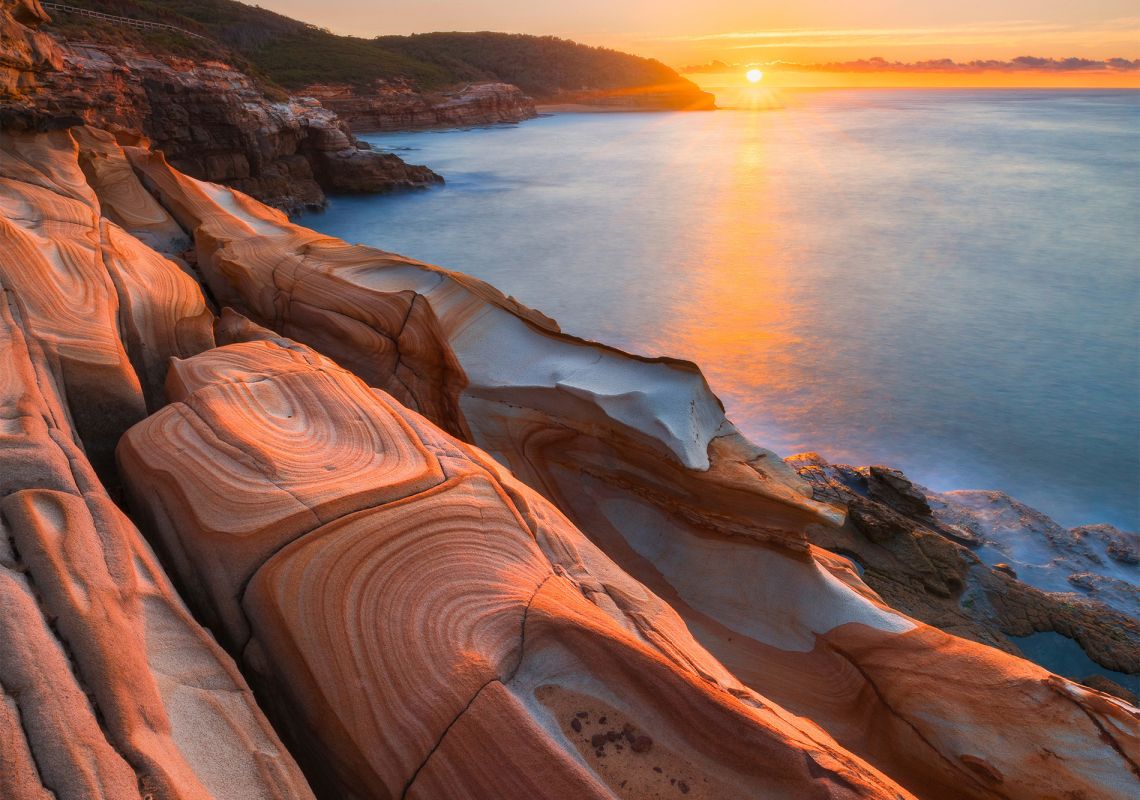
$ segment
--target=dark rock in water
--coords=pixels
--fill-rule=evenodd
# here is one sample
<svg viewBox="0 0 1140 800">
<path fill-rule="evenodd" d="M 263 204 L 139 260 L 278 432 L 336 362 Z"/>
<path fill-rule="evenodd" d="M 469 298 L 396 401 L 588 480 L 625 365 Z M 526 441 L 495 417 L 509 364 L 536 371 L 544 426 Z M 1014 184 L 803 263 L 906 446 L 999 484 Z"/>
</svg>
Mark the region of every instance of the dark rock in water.
<svg viewBox="0 0 1140 800">
<path fill-rule="evenodd" d="M 902 514 L 914 517 L 927 518 L 931 517 L 932 513 L 925 496 L 901 471 L 884 466 L 876 465 L 859 470 L 866 475 L 871 498 L 886 505 Z"/>
<path fill-rule="evenodd" d="M 786 459 L 811 486 L 816 500 L 848 508 L 847 523 L 838 530 L 813 528 L 813 543 L 860 562 L 864 580 L 892 606 L 948 632 L 1020 654 L 1020 646 L 1011 638 L 1051 631 L 1073 640 L 1101 667 L 1124 673 L 1140 673 L 1140 627 L 1133 609 L 1140 607 L 1140 590 L 1128 579 L 1135 536 L 1104 525 L 1067 531 L 1049 518 L 998 492 L 930 493 L 898 471 L 883 467 L 855 467 L 831 464 L 814 452 Z M 978 556 L 998 556 L 988 565 Z M 1074 586 L 1087 591 L 1087 596 L 1071 592 Z M 1071 572 L 1078 565 L 1095 571 Z"/>
</svg>

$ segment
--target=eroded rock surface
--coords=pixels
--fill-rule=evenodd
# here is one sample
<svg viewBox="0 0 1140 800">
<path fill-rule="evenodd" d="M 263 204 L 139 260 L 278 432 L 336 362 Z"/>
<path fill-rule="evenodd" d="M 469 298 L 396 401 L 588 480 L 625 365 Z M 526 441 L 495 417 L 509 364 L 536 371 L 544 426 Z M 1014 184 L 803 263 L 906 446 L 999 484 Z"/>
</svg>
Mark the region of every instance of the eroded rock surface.
<svg viewBox="0 0 1140 800">
<path fill-rule="evenodd" d="M 128 432 L 118 452 L 136 504 L 199 603 L 274 699 L 276 716 L 293 733 L 330 797 L 647 797 L 679 784 L 698 797 L 896 797 L 904 792 L 820 732 L 748 691 L 697 644 L 671 608 L 624 574 L 549 504 L 490 459 L 316 354 L 285 339 L 261 339 L 175 362 L 170 379 L 172 404 Z"/>
<path fill-rule="evenodd" d="M 91 460 L 104 478 L 112 480 L 113 449 L 124 430 L 162 402 L 161 389 L 168 357 L 190 355 L 213 346 L 212 319 L 196 283 L 179 266 L 147 246 L 103 213 L 98 188 L 108 199 L 109 209 L 131 209 L 115 215 L 125 224 L 159 238 L 174 235 L 175 223 L 147 194 L 129 168 L 119 147 L 108 136 L 62 130 L 46 134 L 0 133 L 0 280 L 18 297 L 25 326 L 34 335 L 60 377 L 62 399 Z M 80 164 L 93 164 L 92 173 L 103 171 L 103 178 L 90 183 Z"/>
<path fill-rule="evenodd" d="M 0 794 L 11 799 L 147 798 L 311 798 L 307 783 L 265 719 L 235 665 L 185 609 L 141 535 L 106 494 L 87 462 L 64 405 L 52 350 L 43 348 L 20 296 L 0 283 L 0 470 L 0 741 L 3 746 Z"/>
<path fill-rule="evenodd" d="M 182 606 L 146 543 L 94 475 L 89 458 L 112 487 L 125 474 L 133 512 L 200 617 L 232 652 L 322 797 L 879 797 L 1050 799 L 1131 797 L 1139 779 L 1140 711 L 1104 693 L 1069 682 L 1014 656 L 925 625 L 917 616 L 1012 649 L 1007 637 L 1052 630 L 1077 640 L 1107 666 L 1127 670 L 1136 656 L 1135 621 L 1097 601 L 1072 607 L 1014 577 L 1025 559 L 1002 572 L 971 553 L 1004 524 L 1004 513 L 947 521 L 942 503 L 890 468 L 847 468 L 804 456 L 789 464 L 742 438 L 692 363 L 638 357 L 562 334 L 551 320 L 466 275 L 320 236 L 235 190 L 191 179 L 135 140 L 79 128 L 0 138 L 0 404 L 0 736 L 4 798 L 306 798 L 311 792 L 228 657 Z M 1091 549 L 1061 548 L 1130 565 L 1129 540 L 1113 530 L 1081 530 Z"/>
<path fill-rule="evenodd" d="M 859 577 L 849 562 L 812 545 L 845 521 L 845 506 L 815 493 L 786 463 L 740 437 L 694 365 L 667 359 L 643 359 L 561 334 L 552 322 L 470 277 L 312 233 L 228 190 L 182 177 L 156 156 L 137 150 L 130 157 L 171 213 L 196 236 L 199 265 L 215 295 L 272 328 L 283 327 L 376 386 L 393 385 L 393 359 L 366 356 L 401 330 L 384 309 L 404 294 L 431 320 L 416 337 L 424 364 L 452 364 L 448 374 L 463 374 L 445 395 L 459 403 L 421 404 L 428 416 L 488 452 L 555 505 L 620 568 L 673 607 L 694 635 L 739 681 L 770 701 L 814 721 L 846 747 L 924 798 L 1126 796 L 1136 779 L 1136 710 L 989 647 L 959 639 L 897 613 Z M 924 546 L 912 541 L 899 556 L 925 563 L 924 590 L 949 600 L 961 592 L 962 548 L 934 531 Z M 873 502 L 892 511 L 882 524 L 866 509 L 876 543 L 889 541 L 910 525 L 908 515 L 926 516 L 926 501 L 900 474 L 880 469 Z M 1015 605 L 1021 583 L 988 569 L 1017 587 L 995 595 Z M 1073 737 L 1086 744 L 1074 752 Z"/>
</svg>

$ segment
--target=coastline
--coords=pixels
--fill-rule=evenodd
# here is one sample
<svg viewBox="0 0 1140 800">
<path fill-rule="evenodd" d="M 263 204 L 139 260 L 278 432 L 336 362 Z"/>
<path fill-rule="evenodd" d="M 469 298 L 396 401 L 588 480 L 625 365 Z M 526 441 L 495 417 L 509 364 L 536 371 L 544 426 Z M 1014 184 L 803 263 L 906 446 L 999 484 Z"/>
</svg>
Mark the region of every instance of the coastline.
<svg viewBox="0 0 1140 800">
<path fill-rule="evenodd" d="M 697 361 L 749 371 L 815 415 L 805 388 L 836 404 L 838 384 L 814 378 L 793 385 L 758 360 L 741 362 L 720 338 L 643 357 L 603 322 L 619 314 L 642 329 L 682 324 L 675 306 L 651 301 L 652 259 L 590 256 L 584 237 L 605 241 L 606 220 L 642 227 L 652 245 L 688 255 L 679 300 L 698 334 L 718 315 L 750 338 L 749 323 L 795 307 L 777 294 L 730 309 L 764 276 L 733 270 L 769 255 L 741 232 L 771 209 L 736 159 L 737 195 L 706 182 L 723 215 L 694 247 L 663 236 L 692 226 L 698 193 L 678 177 L 711 175 L 709 148 L 765 168 L 769 142 L 731 149 L 701 126 L 637 120 L 550 122 L 496 136 L 501 165 L 535 164 L 541 186 L 530 197 L 509 179 L 462 194 L 489 172 L 456 172 L 455 189 L 377 205 L 406 208 L 435 240 L 455 235 L 455 259 L 405 257 L 395 240 L 358 243 L 296 223 L 284 212 L 323 207 L 327 192 L 360 195 L 441 184 L 442 177 L 354 137 L 351 120 L 458 122 L 407 128 L 411 132 L 490 126 L 516 116 L 690 110 L 629 103 L 533 105 L 514 84 L 459 92 L 441 104 L 402 91 L 395 106 L 329 89 L 344 116 L 311 97 L 277 97 L 233 66 L 103 45 L 65 45 L 33 29 L 47 19 L 37 0 L 0 0 L 3 101 L 0 111 L 0 729 L 4 800 L 212 800 L 366 798 L 750 798 L 827 796 L 866 800 L 1034 800 L 1051 795 L 1130 800 L 1140 696 L 1140 536 L 1102 524 L 1067 528 L 1001 492 L 932 492 L 892 466 L 832 463 L 815 452 L 782 457 L 736 424 Z M 603 292 L 602 323 L 572 332 L 474 267 L 475 244 L 503 264 L 509 251 L 552 303 L 560 294 L 542 262 L 562 272 L 575 299 Z M 872 315 L 857 301 L 854 327 L 829 303 L 848 342 Z M 446 202 L 476 228 L 460 230 L 429 203 Z M 555 261 L 575 250 L 595 273 L 575 273 Z M 827 208 L 827 224 L 803 227 L 813 238 L 842 232 Z M 599 134 L 531 139 L 564 125 Z M 611 201 L 591 220 L 585 200 Z M 671 218 L 664 187 L 680 189 Z"/>
<path fill-rule="evenodd" d="M 1053 759 L 1048 773 L 999 747 L 984 754 L 1023 800 L 1060 786 L 1104 798 L 1131 773 L 1107 731 L 1123 730 L 1136 695 L 1101 674 L 1074 684 L 1021 658 L 1015 639 L 1044 629 L 1059 632 L 1107 669 L 1140 674 L 1140 625 L 1104 603 L 1041 590 L 972 554 L 969 543 L 995 529 L 985 503 L 980 514 L 963 498 L 929 496 L 894 469 L 830 464 L 810 454 L 787 462 L 739 433 L 695 363 L 646 357 L 562 333 L 554 321 L 471 276 L 309 231 L 238 191 L 188 178 L 155 152 L 81 126 L 51 134 L 5 134 L 0 171 L 27 211 L 4 228 L 18 262 L 0 261 L 0 342 L 18 367 L 0 389 L 38 412 L 17 417 L 7 434 L 6 527 L 49 606 L 24 605 L 28 627 L 59 618 L 85 675 L 108 676 L 96 686 L 101 707 L 116 712 L 152 686 L 151 719 L 165 720 L 160 691 L 171 664 L 167 643 L 146 639 L 142 615 L 92 613 L 76 597 L 123 603 L 124 586 L 85 570 L 114 563 L 158 574 L 158 565 L 120 552 L 151 543 L 196 616 L 183 615 L 188 637 L 204 619 L 216 636 L 176 644 L 184 666 L 229 649 L 231 692 L 248 699 L 229 761 L 252 781 L 290 781 L 277 796 L 310 799 L 303 775 L 331 795 L 368 794 L 379 768 L 389 791 L 423 780 L 429 796 L 456 796 L 461 780 L 418 770 L 446 736 L 462 737 L 451 761 L 461 768 L 497 757 L 499 739 L 468 723 L 527 733 L 510 751 L 557 756 L 543 778 L 556 789 L 518 791 L 518 769 L 485 775 L 473 797 L 564 797 L 611 775 L 609 765 L 651 752 L 682 753 L 684 765 L 662 757 L 638 762 L 649 780 L 703 785 L 731 772 L 749 797 L 818 788 L 819 775 L 804 768 L 805 738 L 826 744 L 847 788 L 862 780 L 868 796 L 961 796 L 976 735 L 961 740 L 962 727 L 1061 751 L 1080 733 L 1083 752 L 1096 747 L 1096 776 Z M 58 546 L 61 502 L 69 509 L 69 544 L 87 530 L 83 558 L 38 556 Z M 147 771 L 147 781 L 171 780 L 194 773 L 171 747 Z M 197 711 L 208 723 L 179 732 L 194 749 L 222 725 L 212 696 Z M 89 295 L 88 313 L 70 316 L 58 298 L 79 274 Z M 21 747 L 68 774 L 75 767 L 34 738 Z M 111 507 L 104 484 L 126 497 L 113 537 L 103 519 Z M 750 759 L 759 746 L 800 769 L 791 773 Z M 430 722 L 427 735 L 391 738 L 408 717 Z M 254 771 L 266 739 L 280 767 L 270 776 Z M 1097 531 L 1109 557 L 1130 558 L 1111 531 Z M 45 235 L 58 243 L 59 258 L 32 255 Z M 401 759 L 368 760 L 395 740 Z M 918 731 L 933 748 L 896 747 Z M 41 462 L 50 464 L 54 491 L 43 492 Z M 564 723 L 556 731 L 539 725 L 552 709 Z M 17 664 L 41 664 L 37 653 L 17 650 Z M 39 723 L 44 708 L 25 703 L 20 712 Z M 148 592 L 153 579 L 128 581 L 125 590 Z M 77 211 L 70 226 L 52 224 L 64 209 Z M 130 675 L 111 667 L 129 656 L 137 666 Z M 378 725 L 344 726 L 365 711 Z M 92 720 L 91 740 L 115 738 Z M 863 737 L 870 720 L 889 736 Z M 603 716 L 617 727 L 586 728 Z M 694 724 L 711 736 L 693 744 Z"/>
</svg>

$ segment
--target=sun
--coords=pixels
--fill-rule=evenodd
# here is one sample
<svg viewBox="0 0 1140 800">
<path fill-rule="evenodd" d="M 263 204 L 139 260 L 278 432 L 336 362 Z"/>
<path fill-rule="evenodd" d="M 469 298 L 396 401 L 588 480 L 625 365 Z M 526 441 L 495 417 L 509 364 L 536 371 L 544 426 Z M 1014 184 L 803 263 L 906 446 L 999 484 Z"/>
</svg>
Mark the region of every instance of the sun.
<svg viewBox="0 0 1140 800">
<path fill-rule="evenodd" d="M 751 69 L 746 73 L 746 77 L 749 82 L 753 83 L 757 83 L 762 80 L 763 76 L 762 71 L 755 69 Z"/>
</svg>

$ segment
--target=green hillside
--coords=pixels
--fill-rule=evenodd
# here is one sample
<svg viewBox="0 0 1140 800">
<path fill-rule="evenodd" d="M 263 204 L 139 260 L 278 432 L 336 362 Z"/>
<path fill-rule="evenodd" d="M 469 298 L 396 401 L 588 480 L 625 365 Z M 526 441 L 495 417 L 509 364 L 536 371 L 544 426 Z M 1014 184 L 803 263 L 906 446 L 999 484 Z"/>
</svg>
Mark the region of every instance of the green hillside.
<svg viewBox="0 0 1140 800">
<path fill-rule="evenodd" d="M 292 91 L 313 83 L 346 83 L 364 87 L 378 79 L 406 79 L 423 89 L 435 89 L 475 80 L 500 80 L 517 85 L 537 98 L 553 97 L 564 91 L 609 90 L 688 82 L 662 63 L 611 50 L 586 46 L 559 38 L 497 33 L 435 33 L 368 39 L 338 35 L 261 8 L 229 0 L 68 0 L 68 4 L 116 15 L 175 25 L 209 38 L 208 42 L 170 32 L 140 31 L 69 14 L 57 14 L 48 29 L 73 39 L 138 45 L 153 50 L 196 58 L 212 58 L 228 61 L 269 83 Z"/>
</svg>

